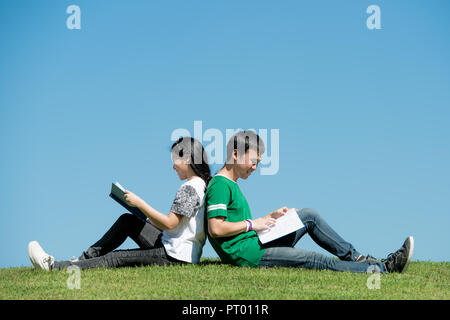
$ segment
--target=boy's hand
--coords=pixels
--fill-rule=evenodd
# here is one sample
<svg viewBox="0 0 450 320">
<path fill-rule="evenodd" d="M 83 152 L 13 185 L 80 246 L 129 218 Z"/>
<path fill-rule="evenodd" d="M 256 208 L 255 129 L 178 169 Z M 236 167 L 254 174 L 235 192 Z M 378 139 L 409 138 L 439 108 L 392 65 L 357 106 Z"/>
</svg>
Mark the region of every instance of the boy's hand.
<svg viewBox="0 0 450 320">
<path fill-rule="evenodd" d="M 124 196 L 125 199 L 128 205 L 132 207 L 136 207 L 142 203 L 143 201 L 141 198 L 130 191 L 126 190 Z"/>
<path fill-rule="evenodd" d="M 285 206 L 281 208 L 273 211 L 264 217 L 255 219 L 253 221 L 253 230 L 258 232 L 264 230 L 269 229 L 275 225 L 278 218 L 285 215 L 289 209 Z M 295 210 L 298 212 L 297 208 Z"/>
<path fill-rule="evenodd" d="M 266 216 L 252 220 L 253 224 L 252 230 L 256 231 L 256 232 L 265 230 L 270 229 L 270 227 L 275 225 L 276 221 L 276 219 L 271 217 L 270 214 Z"/>
<path fill-rule="evenodd" d="M 286 214 L 288 210 L 289 209 L 285 206 L 281 208 L 274 211 L 268 214 L 270 215 L 267 216 L 273 217 L 271 218 L 277 219 L 282 216 Z"/>
</svg>

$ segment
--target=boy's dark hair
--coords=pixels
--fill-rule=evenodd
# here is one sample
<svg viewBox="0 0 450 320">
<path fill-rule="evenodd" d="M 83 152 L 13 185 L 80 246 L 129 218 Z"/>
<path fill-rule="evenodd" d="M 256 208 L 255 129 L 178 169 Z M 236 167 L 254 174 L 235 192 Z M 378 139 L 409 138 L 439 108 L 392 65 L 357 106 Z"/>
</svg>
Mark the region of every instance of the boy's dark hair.
<svg viewBox="0 0 450 320">
<path fill-rule="evenodd" d="M 238 149 L 238 155 L 242 155 L 246 153 L 249 149 L 256 150 L 259 154 L 263 154 L 265 151 L 265 145 L 262 139 L 254 131 L 248 130 L 244 130 L 236 133 L 231 137 L 227 144 L 227 163 L 233 163 L 232 157 L 234 149 Z"/>
</svg>

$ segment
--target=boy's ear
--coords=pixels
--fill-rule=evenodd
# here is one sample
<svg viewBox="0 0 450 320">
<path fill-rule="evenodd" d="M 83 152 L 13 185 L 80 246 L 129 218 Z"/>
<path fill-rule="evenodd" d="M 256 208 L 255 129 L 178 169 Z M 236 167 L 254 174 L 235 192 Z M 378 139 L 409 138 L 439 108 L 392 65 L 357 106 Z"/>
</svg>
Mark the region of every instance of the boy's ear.
<svg viewBox="0 0 450 320">
<path fill-rule="evenodd" d="M 233 154 L 233 158 L 236 162 L 238 159 L 238 151 L 239 150 L 235 149 L 234 148 L 233 152 L 232 156 Z"/>
</svg>

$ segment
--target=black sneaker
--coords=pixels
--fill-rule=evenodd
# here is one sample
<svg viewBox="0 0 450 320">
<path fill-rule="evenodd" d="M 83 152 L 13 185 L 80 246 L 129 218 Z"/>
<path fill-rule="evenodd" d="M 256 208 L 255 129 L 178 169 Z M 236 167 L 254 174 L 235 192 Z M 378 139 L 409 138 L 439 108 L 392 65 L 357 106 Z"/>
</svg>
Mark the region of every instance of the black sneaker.
<svg viewBox="0 0 450 320">
<path fill-rule="evenodd" d="M 361 255 L 356 261 L 356 262 L 361 263 L 376 263 L 381 261 L 372 256 L 368 254 L 369 255 L 365 256 Z"/>
<path fill-rule="evenodd" d="M 400 273 L 406 271 L 413 254 L 414 248 L 414 238 L 410 235 L 405 241 L 400 249 L 393 253 L 389 254 L 386 260 L 384 260 L 387 272 L 391 273 L 392 272 L 398 272 Z"/>
</svg>

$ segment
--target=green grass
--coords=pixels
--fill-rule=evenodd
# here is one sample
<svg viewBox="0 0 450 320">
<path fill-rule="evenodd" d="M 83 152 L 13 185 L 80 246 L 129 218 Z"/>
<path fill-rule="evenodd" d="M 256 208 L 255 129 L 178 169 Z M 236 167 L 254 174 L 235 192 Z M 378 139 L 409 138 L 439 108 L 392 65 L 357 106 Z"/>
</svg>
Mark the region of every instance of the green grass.
<svg viewBox="0 0 450 320">
<path fill-rule="evenodd" d="M 112 269 L 100 268 L 81 271 L 81 288 L 69 290 L 67 286 L 67 280 L 71 275 L 63 271 L 46 272 L 28 267 L 0 269 L 0 299 L 179 299 L 339 299 L 450 299 L 450 262 L 412 262 L 407 272 L 400 274 L 380 274 L 380 289 L 368 289 L 366 284 L 369 274 L 359 274 L 284 268 L 242 268 L 223 265 L 212 259 L 203 259 L 201 265 L 168 266 L 164 267 L 156 266 Z"/>
</svg>

